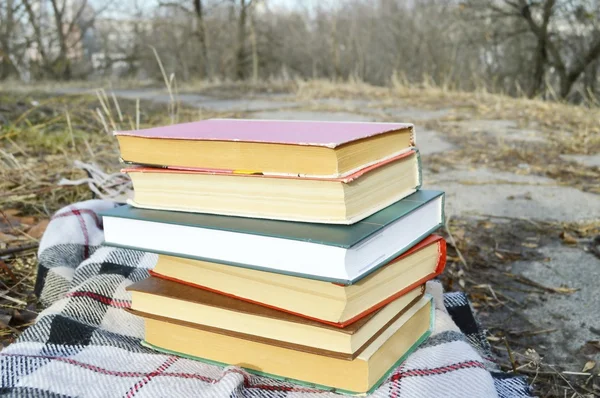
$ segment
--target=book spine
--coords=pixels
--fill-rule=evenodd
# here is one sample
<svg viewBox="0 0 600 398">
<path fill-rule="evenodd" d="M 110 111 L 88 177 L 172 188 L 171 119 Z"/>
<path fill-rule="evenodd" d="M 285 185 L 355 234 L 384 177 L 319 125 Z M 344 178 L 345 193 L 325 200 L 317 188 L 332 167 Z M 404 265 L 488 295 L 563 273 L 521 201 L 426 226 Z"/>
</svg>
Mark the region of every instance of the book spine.
<svg viewBox="0 0 600 398">
<path fill-rule="evenodd" d="M 438 241 L 438 246 L 439 254 L 438 263 L 435 271 L 436 275 L 440 275 L 443 271 L 445 267 L 447 259 L 447 246 L 446 242 L 442 237 L 442 239 Z"/>
</svg>

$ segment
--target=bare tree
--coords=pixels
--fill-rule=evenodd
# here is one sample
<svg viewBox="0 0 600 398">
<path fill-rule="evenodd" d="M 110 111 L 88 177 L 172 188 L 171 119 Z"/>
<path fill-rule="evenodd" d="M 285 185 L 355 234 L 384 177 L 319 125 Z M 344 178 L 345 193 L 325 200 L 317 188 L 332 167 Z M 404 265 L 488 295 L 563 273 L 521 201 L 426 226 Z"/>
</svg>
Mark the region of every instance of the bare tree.
<svg viewBox="0 0 600 398">
<path fill-rule="evenodd" d="M 17 36 L 22 29 L 20 25 L 21 15 L 23 8 L 21 4 L 15 0 L 7 0 L 4 2 L 0 2 L 0 80 L 5 80 L 10 74 L 19 74 L 18 60 L 22 58 L 23 50 L 26 46 L 26 41 L 18 42 Z"/>
<path fill-rule="evenodd" d="M 260 0 L 254 0 L 254 1 L 250 8 L 250 25 L 249 23 L 250 31 L 250 37 L 252 60 L 252 81 L 255 85 L 258 81 L 259 67 L 259 61 L 258 48 L 256 27 L 255 14 L 255 10 Z"/>
<path fill-rule="evenodd" d="M 212 73 L 208 57 L 207 40 L 206 30 L 205 26 L 204 17 L 204 11 L 203 7 L 202 0 L 193 0 L 194 5 L 194 9 L 197 21 L 196 33 L 198 37 L 200 44 L 201 61 L 203 66 L 204 77 L 209 79 L 212 77 Z"/>
<path fill-rule="evenodd" d="M 142 0 L 134 0 L 132 4 L 128 4 L 128 9 L 131 13 L 128 19 L 109 17 L 96 19 L 91 35 L 92 39 L 86 43 L 86 51 L 91 54 L 92 63 L 95 73 L 107 76 L 123 76 L 136 77 L 140 74 L 144 74 L 149 71 L 142 64 L 149 59 L 153 61 L 153 55 L 148 44 L 152 42 L 150 36 L 152 29 L 152 19 L 146 15 L 147 10 L 143 6 Z"/>
<path fill-rule="evenodd" d="M 179 79 L 262 79 L 274 77 L 326 78 L 340 80 L 355 78 L 377 85 L 387 85 L 392 78 L 414 84 L 425 82 L 465 90 L 484 89 L 515 95 L 550 97 L 554 95 L 577 102 L 584 96 L 598 98 L 598 69 L 600 65 L 600 0 L 590 0 L 340 0 L 318 3 L 311 9 L 303 1 L 287 7 L 265 0 L 159 0 L 157 8 L 143 1 L 143 8 L 123 6 L 118 19 L 101 15 L 114 0 L 5 0 L 0 2 L 0 79 L 15 73 L 15 67 L 32 71 L 35 77 L 61 79 L 89 76 L 90 72 L 109 74 L 119 73 L 162 78 L 151 47 L 156 49 L 168 74 L 175 73 Z M 95 61 L 93 70 L 85 65 L 87 53 Z M 28 69 L 25 54 L 31 55 Z"/>
<path fill-rule="evenodd" d="M 253 0 L 239 0 L 239 13 L 237 27 L 236 49 L 235 64 L 235 77 L 241 80 L 245 78 L 245 67 L 246 53 L 245 44 L 247 35 L 246 34 L 246 22 L 250 7 L 252 6 Z"/>
<path fill-rule="evenodd" d="M 68 40 L 74 37 L 75 23 L 80 19 L 84 9 L 87 4 L 87 0 L 83 0 L 74 18 L 67 22 L 65 16 L 67 2 L 64 0 L 59 5 L 59 0 L 50 0 L 53 10 L 55 25 L 55 30 L 58 38 L 59 54 L 55 61 L 57 77 L 67 80 L 72 78 L 71 61 L 68 55 L 69 45 Z M 71 41 L 78 41 L 77 37 Z"/>
<path fill-rule="evenodd" d="M 538 95 L 542 90 L 550 69 L 558 81 L 558 93 L 561 98 L 568 97 L 574 85 L 595 60 L 600 57 L 600 30 L 598 24 L 600 13 L 598 3 L 594 1 L 552 0 L 529 1 L 525 0 L 475 1 L 468 2 L 474 9 L 489 10 L 488 16 L 493 18 L 505 27 L 507 36 L 521 34 L 530 36 L 535 44 L 531 51 L 531 62 L 533 66 L 528 91 L 530 97 Z M 512 25 L 504 23 L 507 18 L 520 22 Z"/>
<path fill-rule="evenodd" d="M 33 49 L 37 55 L 42 73 L 46 74 L 53 78 L 66 80 L 73 77 L 73 61 L 83 61 L 82 40 L 86 33 L 93 25 L 96 18 L 102 13 L 111 7 L 113 0 L 106 0 L 98 9 L 93 9 L 87 0 L 72 1 L 64 0 L 41 0 L 34 2 L 30 0 L 21 0 L 26 12 L 29 26 L 31 30 L 31 42 L 36 44 Z"/>
<path fill-rule="evenodd" d="M 27 13 L 29 26 L 33 29 L 33 36 L 32 40 L 36 46 L 37 54 L 40 58 L 41 63 L 44 67 L 48 68 L 52 65 L 46 52 L 46 47 L 43 41 L 43 37 L 41 24 L 41 20 L 35 12 L 30 1 L 31 0 L 22 0 L 22 1 Z"/>
</svg>

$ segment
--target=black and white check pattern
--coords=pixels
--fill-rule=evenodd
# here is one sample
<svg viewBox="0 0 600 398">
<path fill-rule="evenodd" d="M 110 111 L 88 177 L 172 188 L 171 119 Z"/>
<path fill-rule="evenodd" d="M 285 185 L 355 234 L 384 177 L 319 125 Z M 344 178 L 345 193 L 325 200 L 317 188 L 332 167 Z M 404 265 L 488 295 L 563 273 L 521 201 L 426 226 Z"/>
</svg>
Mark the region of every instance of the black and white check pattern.
<svg viewBox="0 0 600 398">
<path fill-rule="evenodd" d="M 146 277 L 157 260 L 154 254 L 102 246 L 103 236 L 101 220 L 95 212 L 115 206 L 111 201 L 93 200 L 62 208 L 53 218 L 42 240 L 39 251 L 39 274 L 36 289 L 43 303 L 48 306 L 39 316 L 37 322 L 23 333 L 18 340 L 0 353 L 0 396 L 15 397 L 175 397 L 184 396 L 221 397 L 333 397 L 339 394 L 250 374 L 237 367 L 223 368 L 152 351 L 140 345 L 143 334 L 143 320 L 123 310 L 131 305 L 130 294 L 124 290 L 129 285 Z M 427 289 L 436 302 L 436 320 L 434 333 L 422 346 L 400 365 L 372 396 L 381 397 L 530 397 L 530 390 L 525 379 L 500 373 L 495 364 L 488 345 L 465 296 L 459 293 L 443 294 L 440 283 L 430 282 Z"/>
</svg>

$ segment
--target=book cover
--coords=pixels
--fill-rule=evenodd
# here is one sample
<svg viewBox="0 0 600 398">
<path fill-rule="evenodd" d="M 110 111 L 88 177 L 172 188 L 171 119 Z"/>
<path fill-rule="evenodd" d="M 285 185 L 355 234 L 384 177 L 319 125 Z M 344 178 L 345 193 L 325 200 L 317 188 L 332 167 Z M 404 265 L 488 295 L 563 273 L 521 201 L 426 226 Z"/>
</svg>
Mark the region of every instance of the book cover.
<svg viewBox="0 0 600 398">
<path fill-rule="evenodd" d="M 184 280 L 170 277 L 157 273 L 152 270 L 148 272 L 155 277 L 172 281 L 182 285 L 186 285 L 216 293 L 223 296 L 228 296 L 236 300 L 244 301 L 261 306 L 273 309 L 279 312 L 285 312 L 305 319 L 339 328 L 345 328 L 353 324 L 357 324 L 358 321 L 372 316 L 375 312 L 396 299 L 442 274 L 446 264 L 447 252 L 446 242 L 440 235 L 430 235 L 409 250 L 383 267 L 392 266 L 394 262 L 403 259 L 420 250 L 432 244 L 437 244 L 439 248 L 439 254 L 437 266 L 433 273 L 412 283 L 391 296 L 386 298 L 380 302 L 344 322 L 332 322 L 325 320 L 312 317 L 275 306 L 270 305 L 220 291 L 207 286 L 194 284 Z M 329 282 L 325 283 L 332 283 L 341 287 L 345 286 L 344 284 Z"/>
<path fill-rule="evenodd" d="M 115 131 L 114 135 L 130 136 L 157 139 L 198 140 L 245 142 L 270 143 L 281 144 L 315 146 L 330 148 L 335 148 L 348 143 L 366 138 L 399 130 L 410 130 L 413 137 L 410 141 L 414 141 L 414 125 L 409 123 L 338 122 L 306 121 L 284 121 L 241 119 L 209 119 L 203 121 L 184 123 L 138 130 L 124 131 Z"/>
<path fill-rule="evenodd" d="M 444 195 L 442 191 L 420 190 L 411 195 L 352 225 L 340 225 L 298 222 L 214 215 L 210 214 L 175 212 L 135 208 L 129 205 L 117 207 L 100 213 L 101 217 L 110 217 L 132 219 L 158 223 L 171 224 L 248 234 L 302 241 L 344 248 L 348 249 L 366 239 L 375 233 L 424 205 Z"/>
</svg>

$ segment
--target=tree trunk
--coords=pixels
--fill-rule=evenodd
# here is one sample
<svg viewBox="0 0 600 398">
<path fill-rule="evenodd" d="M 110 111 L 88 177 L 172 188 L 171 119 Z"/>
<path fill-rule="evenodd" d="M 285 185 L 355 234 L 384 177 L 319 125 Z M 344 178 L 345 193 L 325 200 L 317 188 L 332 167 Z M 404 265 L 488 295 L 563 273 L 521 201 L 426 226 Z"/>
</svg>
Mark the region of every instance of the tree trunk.
<svg viewBox="0 0 600 398">
<path fill-rule="evenodd" d="M 566 99 L 569 95 L 572 87 L 575 82 L 576 82 L 579 75 L 568 74 L 565 76 L 561 77 L 560 82 L 560 96 L 562 99 Z"/>
<path fill-rule="evenodd" d="M 333 62 L 333 68 L 334 66 L 333 75 L 333 80 L 336 81 L 341 77 L 340 54 L 339 51 L 339 42 L 337 32 L 337 20 L 334 15 L 333 19 L 331 31 L 331 47 Z"/>
<path fill-rule="evenodd" d="M 194 7 L 196 15 L 197 21 L 197 32 L 200 44 L 202 69 L 204 78 L 211 79 L 212 75 L 210 64 L 208 56 L 206 33 L 203 10 L 202 0 L 194 0 Z"/>
<path fill-rule="evenodd" d="M 253 10 L 251 10 L 250 17 L 250 35 L 252 55 L 252 81 L 255 85 L 258 81 L 258 71 L 259 63 L 257 45 L 257 40 Z"/>
<path fill-rule="evenodd" d="M 526 21 L 531 32 L 535 35 L 537 42 L 534 57 L 534 63 L 532 79 L 527 95 L 531 98 L 538 94 L 544 81 L 544 76 L 545 68 L 548 62 L 548 51 L 552 52 L 553 62 L 556 64 L 562 62 L 560 55 L 556 50 L 549 38 L 548 27 L 554 11 L 554 6 L 557 0 L 544 0 L 537 5 L 543 5 L 541 23 L 537 22 L 533 16 L 529 2 L 525 0 L 520 0 L 516 2 L 505 0 L 506 4 L 513 8 L 516 12 L 515 14 Z"/>
<path fill-rule="evenodd" d="M 235 59 L 235 75 L 236 79 L 243 80 L 245 76 L 244 70 L 245 50 L 246 27 L 247 7 L 246 0 L 240 0 L 240 12 L 238 21 L 237 40 L 237 47 Z"/>
<path fill-rule="evenodd" d="M 0 73 L 0 80 L 5 80 L 15 68 L 10 59 L 11 51 L 11 47 L 10 47 L 14 21 L 13 14 L 13 0 L 9 0 L 5 3 L 6 9 L 6 17 L 3 23 L 4 27 L 3 31 L 0 31 L 0 54 L 2 57 L 2 61 Z"/>
<path fill-rule="evenodd" d="M 533 79 L 530 87 L 528 93 L 528 97 L 531 98 L 535 97 L 541 90 L 544 79 L 545 66 L 547 62 L 546 44 L 545 40 L 538 40 L 535 56 L 534 62 L 533 75 Z"/>
<path fill-rule="evenodd" d="M 50 67 L 49 62 L 42 39 L 42 33 L 40 25 L 40 21 L 36 19 L 35 13 L 31 4 L 29 0 L 22 0 L 24 6 L 30 23 L 34 31 L 34 40 L 37 46 L 37 50 L 41 59 L 43 68 L 48 70 Z"/>
<path fill-rule="evenodd" d="M 63 5 L 62 10 L 58 7 L 57 0 L 51 0 L 52 7 L 53 7 L 55 23 L 55 28 L 57 33 L 59 44 L 59 55 L 55 64 L 58 68 L 55 72 L 56 76 L 64 80 L 69 80 L 71 77 L 71 67 L 68 55 L 67 36 L 70 32 L 64 32 L 64 25 L 63 17 L 64 9 L 64 2 Z"/>
<path fill-rule="evenodd" d="M 585 95 L 587 99 L 593 102 L 596 101 L 597 81 L 598 59 L 587 66 L 584 73 L 585 81 Z"/>
<path fill-rule="evenodd" d="M 561 98 L 566 99 L 570 92 L 573 85 L 585 70 L 586 67 L 600 57 L 600 38 L 599 36 L 591 46 L 586 54 L 578 59 L 578 62 L 570 68 L 569 72 L 563 71 L 561 78 L 561 88 L 560 92 Z"/>
</svg>

